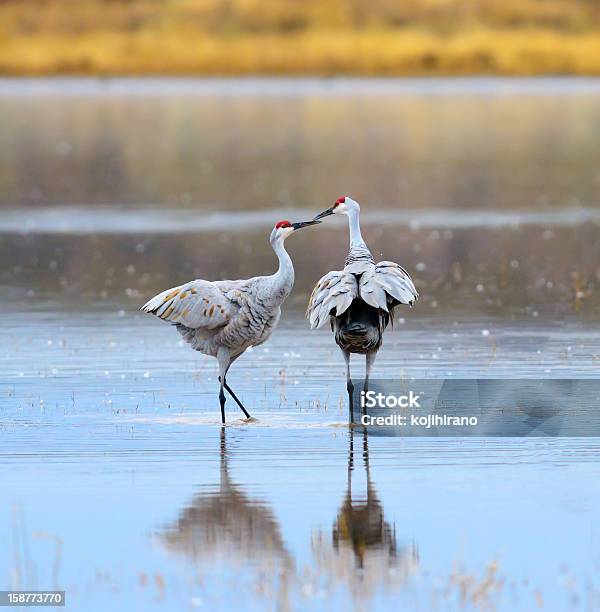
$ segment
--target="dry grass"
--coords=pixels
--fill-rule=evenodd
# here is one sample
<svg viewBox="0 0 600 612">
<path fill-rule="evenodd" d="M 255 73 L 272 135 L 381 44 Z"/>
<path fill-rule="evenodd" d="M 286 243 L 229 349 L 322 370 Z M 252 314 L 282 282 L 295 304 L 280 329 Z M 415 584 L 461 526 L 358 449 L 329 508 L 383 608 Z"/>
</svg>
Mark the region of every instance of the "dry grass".
<svg viewBox="0 0 600 612">
<path fill-rule="evenodd" d="M 474 74 L 530 75 L 535 74 L 600 74 L 600 6 L 583 0 L 416 0 L 400 2 L 389 0 L 181 0 L 0 0 L 0 73 L 14 75 L 67 74 L 201 74 L 212 75 L 267 74 L 453 75 Z"/>
</svg>

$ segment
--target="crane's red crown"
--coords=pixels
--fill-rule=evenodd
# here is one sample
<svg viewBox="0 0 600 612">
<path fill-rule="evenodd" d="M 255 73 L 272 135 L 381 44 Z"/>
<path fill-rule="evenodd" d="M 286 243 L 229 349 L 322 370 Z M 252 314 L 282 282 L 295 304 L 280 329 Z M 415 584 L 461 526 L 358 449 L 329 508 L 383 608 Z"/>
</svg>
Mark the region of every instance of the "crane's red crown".
<svg viewBox="0 0 600 612">
<path fill-rule="evenodd" d="M 344 197 L 346 196 L 341 196 L 343 197 L 338 198 L 334 204 L 334 208 L 340 204 L 344 203 L 346 198 Z"/>
<path fill-rule="evenodd" d="M 276 223 L 275 228 L 277 229 L 291 227 L 291 223 L 287 220 L 283 220 Z"/>
</svg>

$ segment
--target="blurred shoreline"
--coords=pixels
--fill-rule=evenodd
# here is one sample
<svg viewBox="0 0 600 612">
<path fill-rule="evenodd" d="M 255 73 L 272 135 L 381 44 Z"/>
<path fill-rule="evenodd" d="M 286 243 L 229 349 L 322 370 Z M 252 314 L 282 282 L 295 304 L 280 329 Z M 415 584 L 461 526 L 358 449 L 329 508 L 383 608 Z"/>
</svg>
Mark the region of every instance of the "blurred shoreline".
<svg viewBox="0 0 600 612">
<path fill-rule="evenodd" d="M 130 34 L 114 31 L 97 31 L 73 35 L 45 32 L 21 34 L 8 33 L 0 37 L 0 75 L 9 76 L 160 76 L 327 76 L 346 75 L 371 76 L 475 76 L 600 75 L 600 29 L 575 34 L 554 32 L 541 29 L 502 30 L 484 29 L 457 33 L 447 36 L 411 28 L 399 31 L 321 31 L 297 34 L 244 34 L 225 37 L 188 32 L 183 35 L 167 31 Z"/>
<path fill-rule="evenodd" d="M 299 3 L 286 0 L 179 0 L 160 2 L 153 0 L 3 0 L 0 4 L 0 75 L 203 75 L 207 76 L 272 75 L 454 76 L 463 75 L 600 75 L 600 10 L 597 3 L 584 0 L 554 0 L 543 2 L 531 0 L 421 0 L 409 2 L 382 0 L 367 3 L 360 0 L 307 0 Z"/>
</svg>

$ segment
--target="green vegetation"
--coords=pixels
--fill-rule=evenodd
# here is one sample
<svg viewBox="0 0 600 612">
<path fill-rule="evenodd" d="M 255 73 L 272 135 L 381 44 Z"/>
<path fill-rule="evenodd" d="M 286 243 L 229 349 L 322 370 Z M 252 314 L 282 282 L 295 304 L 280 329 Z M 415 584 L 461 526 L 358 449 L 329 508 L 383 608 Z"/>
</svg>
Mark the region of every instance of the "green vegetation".
<svg viewBox="0 0 600 612">
<path fill-rule="evenodd" d="M 208 75 L 273 74 L 449 75 L 466 74 L 600 74 L 600 3 L 593 0 L 185 0 L 0 0 L 0 73 L 7 75 L 74 74 L 204 74 Z"/>
</svg>

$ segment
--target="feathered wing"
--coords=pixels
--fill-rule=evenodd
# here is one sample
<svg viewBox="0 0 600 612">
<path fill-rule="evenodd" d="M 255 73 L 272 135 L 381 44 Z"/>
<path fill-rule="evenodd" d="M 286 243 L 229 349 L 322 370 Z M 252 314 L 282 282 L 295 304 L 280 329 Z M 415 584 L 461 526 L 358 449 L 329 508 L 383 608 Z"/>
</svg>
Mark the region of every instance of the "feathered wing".
<svg viewBox="0 0 600 612">
<path fill-rule="evenodd" d="M 406 270 L 394 262 L 384 261 L 378 263 L 360 276 L 359 289 L 361 298 L 371 306 L 382 309 L 387 312 L 399 304 L 405 304 L 412 305 L 419 297 L 413 282 Z"/>
<path fill-rule="evenodd" d="M 164 320 L 176 324 L 182 325 L 191 329 L 214 329 L 224 326 L 230 321 L 232 314 L 232 303 L 215 283 L 203 280 L 195 280 L 180 286 L 164 291 L 147 302 L 140 310 L 144 312 L 154 314 Z"/>
<path fill-rule="evenodd" d="M 330 315 L 338 316 L 344 313 L 350 306 L 352 302 L 358 295 L 358 284 L 356 278 L 353 274 L 343 271 L 331 271 L 320 279 L 313 290 L 306 313 L 312 329 L 319 328 L 328 320 Z"/>
</svg>

